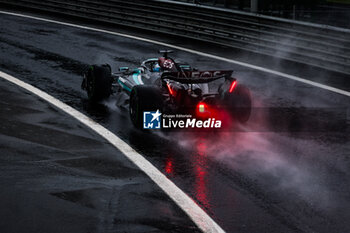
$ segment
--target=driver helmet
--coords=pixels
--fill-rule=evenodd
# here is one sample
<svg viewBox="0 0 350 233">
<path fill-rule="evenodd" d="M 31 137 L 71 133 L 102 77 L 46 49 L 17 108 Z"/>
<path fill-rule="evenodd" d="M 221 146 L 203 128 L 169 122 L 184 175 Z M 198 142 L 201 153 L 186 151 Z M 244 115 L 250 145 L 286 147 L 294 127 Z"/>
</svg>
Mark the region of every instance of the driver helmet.
<svg viewBox="0 0 350 233">
<path fill-rule="evenodd" d="M 160 72 L 161 67 L 160 66 L 158 63 L 159 62 L 155 63 L 155 65 L 153 67 L 152 71 L 155 72 Z"/>
<path fill-rule="evenodd" d="M 170 59 L 167 59 L 163 57 L 162 57 L 158 59 L 158 62 L 160 66 L 163 70 L 169 70 L 167 71 L 173 70 L 175 66 L 174 62 Z"/>
</svg>

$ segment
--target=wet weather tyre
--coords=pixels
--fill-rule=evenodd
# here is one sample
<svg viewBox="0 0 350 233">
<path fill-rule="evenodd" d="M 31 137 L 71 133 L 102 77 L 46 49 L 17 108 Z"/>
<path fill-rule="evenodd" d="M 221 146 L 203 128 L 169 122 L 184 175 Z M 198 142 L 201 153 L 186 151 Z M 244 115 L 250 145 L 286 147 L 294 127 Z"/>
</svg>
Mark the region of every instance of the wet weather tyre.
<svg viewBox="0 0 350 233">
<path fill-rule="evenodd" d="M 86 82 L 86 87 L 88 98 L 89 100 L 93 102 L 97 102 L 107 98 L 110 96 L 111 92 L 112 83 L 111 70 L 109 65 L 104 65 L 100 66 L 96 65 L 91 65 L 93 66 L 90 66 L 87 73 Z"/>
<path fill-rule="evenodd" d="M 160 89 L 155 86 L 140 85 L 133 87 L 132 92 L 131 90 L 129 109 L 130 118 L 135 128 L 139 129 L 143 129 L 143 111 L 155 111 L 159 110 L 161 113 L 163 104 L 162 95 Z"/>
<path fill-rule="evenodd" d="M 230 110 L 234 119 L 239 121 L 240 123 L 244 123 L 248 121 L 250 117 L 251 113 L 251 94 L 248 88 L 242 85 L 237 85 L 237 86 L 232 93 L 226 93 L 224 99 L 226 103 L 227 103 Z"/>
</svg>

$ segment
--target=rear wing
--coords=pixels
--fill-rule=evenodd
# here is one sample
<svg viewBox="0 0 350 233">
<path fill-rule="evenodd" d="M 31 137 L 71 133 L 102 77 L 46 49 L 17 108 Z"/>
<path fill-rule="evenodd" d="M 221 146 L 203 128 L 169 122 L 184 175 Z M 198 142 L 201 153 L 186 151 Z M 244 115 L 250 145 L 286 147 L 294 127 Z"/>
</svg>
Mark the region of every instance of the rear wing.
<svg viewBox="0 0 350 233">
<path fill-rule="evenodd" d="M 164 72 L 161 77 L 162 80 L 167 79 L 186 84 L 206 83 L 214 81 L 219 79 L 224 78 L 228 80 L 234 80 L 231 76 L 233 72 L 232 70 L 228 70 L 226 71 L 194 71 L 174 72 Z"/>
</svg>

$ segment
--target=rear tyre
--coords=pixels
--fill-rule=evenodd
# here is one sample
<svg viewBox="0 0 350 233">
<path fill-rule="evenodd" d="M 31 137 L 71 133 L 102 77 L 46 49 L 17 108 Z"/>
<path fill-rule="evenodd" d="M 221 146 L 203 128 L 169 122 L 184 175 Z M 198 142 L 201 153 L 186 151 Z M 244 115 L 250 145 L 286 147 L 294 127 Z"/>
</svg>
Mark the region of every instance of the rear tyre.
<svg viewBox="0 0 350 233">
<path fill-rule="evenodd" d="M 93 65 L 89 67 L 86 78 L 86 87 L 88 98 L 89 100 L 93 102 L 97 102 L 107 98 L 111 95 L 112 81 L 111 73 L 111 69 L 109 65 L 104 65 L 100 66 L 96 65 Z"/>
<path fill-rule="evenodd" d="M 251 113 L 251 96 L 250 92 L 248 88 L 242 85 L 237 85 L 237 86 L 232 93 L 230 93 L 226 92 L 225 95 L 224 100 L 229 108 L 233 117 L 239 121 L 240 123 L 244 123 L 248 121 L 250 117 Z"/>
<path fill-rule="evenodd" d="M 162 111 L 163 102 L 160 88 L 153 86 L 141 85 L 133 87 L 132 92 L 131 90 L 129 109 L 130 118 L 134 126 L 138 129 L 143 129 L 143 112 L 146 111 L 158 111 L 156 110 Z"/>
</svg>

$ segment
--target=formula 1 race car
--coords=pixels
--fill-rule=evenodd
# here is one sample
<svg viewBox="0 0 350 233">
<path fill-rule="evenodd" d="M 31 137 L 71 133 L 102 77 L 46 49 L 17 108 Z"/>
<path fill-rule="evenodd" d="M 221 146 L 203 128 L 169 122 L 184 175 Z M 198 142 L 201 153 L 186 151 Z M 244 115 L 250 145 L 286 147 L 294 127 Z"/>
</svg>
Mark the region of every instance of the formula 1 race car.
<svg viewBox="0 0 350 233">
<path fill-rule="evenodd" d="M 221 71 L 199 71 L 188 64 L 184 62 L 178 61 L 168 56 L 172 51 L 168 50 L 159 51 L 162 55 L 161 57 L 148 59 L 142 62 L 141 66 L 135 69 L 130 69 L 127 67 L 120 67 L 118 72 L 112 73 L 111 66 L 107 64 L 103 65 L 91 65 L 84 73 L 81 88 L 87 92 L 89 101 L 98 102 L 107 98 L 112 94 L 116 95 L 118 100 L 118 105 L 129 107 L 130 118 L 134 126 L 139 129 L 143 129 L 143 113 L 146 111 L 159 111 L 163 113 L 173 114 L 184 113 L 192 114 L 198 117 L 209 117 L 223 110 L 228 111 L 231 117 L 243 123 L 249 119 L 251 111 L 251 97 L 250 92 L 245 86 L 238 84 L 236 79 L 232 77 L 233 70 Z M 217 85 L 208 85 L 215 83 Z"/>
</svg>

